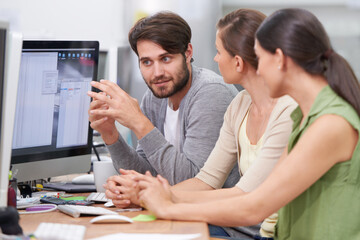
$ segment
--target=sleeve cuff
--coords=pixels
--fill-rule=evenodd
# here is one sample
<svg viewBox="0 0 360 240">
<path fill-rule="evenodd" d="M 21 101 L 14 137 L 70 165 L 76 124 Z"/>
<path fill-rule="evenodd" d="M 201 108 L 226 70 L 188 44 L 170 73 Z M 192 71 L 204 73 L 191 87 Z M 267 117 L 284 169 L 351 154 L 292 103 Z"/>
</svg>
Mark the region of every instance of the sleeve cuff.
<svg viewBox="0 0 360 240">
<path fill-rule="evenodd" d="M 121 145 L 126 144 L 127 144 L 121 136 L 120 133 L 118 139 L 115 143 L 114 143 L 110 145 L 105 144 L 106 146 L 109 150 L 109 151 L 119 149 Z"/>
<path fill-rule="evenodd" d="M 151 156 L 153 154 L 157 151 L 159 147 L 163 147 L 164 145 L 169 144 L 165 138 L 159 130 L 155 127 L 149 133 L 142 138 L 143 139 L 138 140 L 138 143 L 144 152 L 147 156 Z"/>
</svg>

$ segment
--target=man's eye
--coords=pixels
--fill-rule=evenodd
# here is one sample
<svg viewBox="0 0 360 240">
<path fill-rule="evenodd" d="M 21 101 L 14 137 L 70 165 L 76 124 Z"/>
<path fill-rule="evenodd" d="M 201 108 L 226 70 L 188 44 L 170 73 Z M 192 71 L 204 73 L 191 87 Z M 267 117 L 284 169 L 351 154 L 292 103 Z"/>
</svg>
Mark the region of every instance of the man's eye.
<svg viewBox="0 0 360 240">
<path fill-rule="evenodd" d="M 167 57 L 163 57 L 162 60 L 165 62 L 169 62 L 171 59 L 172 58 L 165 56 Z"/>
<path fill-rule="evenodd" d="M 146 66 L 147 66 L 151 64 L 151 61 L 147 60 L 146 60 L 141 63 Z"/>
</svg>

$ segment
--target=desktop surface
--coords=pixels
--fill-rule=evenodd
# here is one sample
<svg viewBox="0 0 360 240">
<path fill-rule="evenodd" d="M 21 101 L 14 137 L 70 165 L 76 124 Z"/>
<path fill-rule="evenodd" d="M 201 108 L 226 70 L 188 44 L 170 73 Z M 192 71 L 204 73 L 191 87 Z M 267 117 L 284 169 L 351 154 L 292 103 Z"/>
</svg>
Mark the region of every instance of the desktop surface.
<svg viewBox="0 0 360 240">
<path fill-rule="evenodd" d="M 165 220 L 157 220 L 150 222 L 119 223 L 99 224 L 93 224 L 89 221 L 96 216 L 82 216 L 78 218 L 74 218 L 59 211 L 59 209 L 51 212 L 20 215 L 20 224 L 25 234 L 34 233 L 41 222 L 46 222 L 82 225 L 86 227 L 85 238 L 83 239 L 87 239 L 104 236 L 109 234 L 122 233 L 139 233 L 182 234 L 196 234 L 200 232 L 201 236 L 195 240 L 202 240 L 209 239 L 209 236 L 207 224 L 203 222 L 175 221 Z M 146 211 L 133 212 L 120 213 L 131 218 L 141 214 L 149 214 L 149 212 L 145 210 Z M 103 204 L 96 204 L 93 206 L 103 206 Z"/>
</svg>

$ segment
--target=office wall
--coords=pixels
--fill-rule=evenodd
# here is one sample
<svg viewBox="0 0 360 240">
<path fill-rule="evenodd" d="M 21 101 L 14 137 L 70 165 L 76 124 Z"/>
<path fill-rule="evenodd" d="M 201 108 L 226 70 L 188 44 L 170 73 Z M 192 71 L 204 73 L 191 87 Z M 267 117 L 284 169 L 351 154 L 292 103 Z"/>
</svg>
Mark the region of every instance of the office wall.
<svg viewBox="0 0 360 240">
<path fill-rule="evenodd" d="M 6 19 L 11 21 L 11 28 L 22 31 L 24 39 L 73 39 L 96 40 L 100 40 L 100 48 L 107 50 L 113 46 L 122 45 L 126 42 L 126 36 L 124 26 L 125 1 L 121 0 L 102 0 L 104 1 L 93 0 L 0 0 L 0 19 Z"/>
<path fill-rule="evenodd" d="M 259 10 L 268 15 L 278 9 L 282 8 L 297 7 L 307 9 L 316 15 L 322 23 L 328 33 L 335 50 L 348 60 L 359 80 L 360 78 L 360 0 L 294 0 L 290 1 L 284 0 L 271 1 L 265 0 L 243 0 L 239 1 L 235 0 L 223 0 L 223 15 L 224 15 L 238 8 L 250 8 Z"/>
</svg>

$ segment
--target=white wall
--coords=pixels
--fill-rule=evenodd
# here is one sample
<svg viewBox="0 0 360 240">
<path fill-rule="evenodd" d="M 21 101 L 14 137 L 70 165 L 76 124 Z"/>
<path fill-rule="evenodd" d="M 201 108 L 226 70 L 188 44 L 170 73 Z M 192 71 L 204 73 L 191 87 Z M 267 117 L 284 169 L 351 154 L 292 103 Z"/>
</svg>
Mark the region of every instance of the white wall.
<svg viewBox="0 0 360 240">
<path fill-rule="evenodd" d="M 100 49 L 106 50 L 114 46 L 123 45 L 127 42 L 124 24 L 125 0 L 119 0 L 30 0 L 0 0 L 0 19 L 11 20 L 11 27 L 22 32 L 25 39 L 65 39 L 100 40 Z"/>
<path fill-rule="evenodd" d="M 127 39 L 126 18 L 128 10 L 128 5 L 131 0 L 30 0 L 0 0 L 0 19 L 10 20 L 11 28 L 22 32 L 25 39 L 42 39 L 65 40 L 96 40 L 100 42 L 100 50 L 107 52 L 105 71 L 105 76 L 112 81 L 116 81 L 117 65 L 117 47 L 128 44 Z"/>
<path fill-rule="evenodd" d="M 277 10 L 282 8 L 297 7 L 307 9 L 317 16 L 324 26 L 331 40 L 333 46 L 335 50 L 348 60 L 359 80 L 360 80 L 360 0 L 290 0 L 278 0 L 274 1 L 266 0 L 223 0 L 223 15 L 224 15 L 238 8 L 250 8 L 259 10 L 268 15 Z"/>
</svg>

